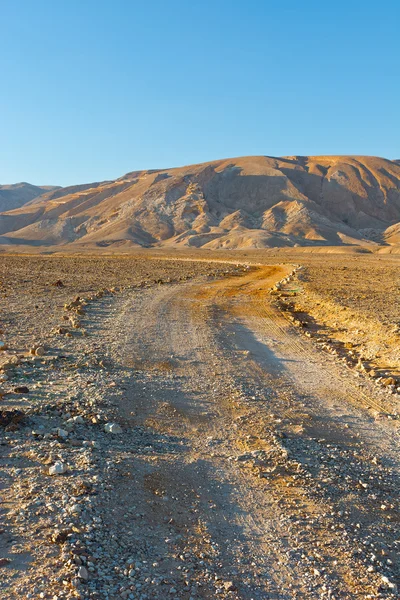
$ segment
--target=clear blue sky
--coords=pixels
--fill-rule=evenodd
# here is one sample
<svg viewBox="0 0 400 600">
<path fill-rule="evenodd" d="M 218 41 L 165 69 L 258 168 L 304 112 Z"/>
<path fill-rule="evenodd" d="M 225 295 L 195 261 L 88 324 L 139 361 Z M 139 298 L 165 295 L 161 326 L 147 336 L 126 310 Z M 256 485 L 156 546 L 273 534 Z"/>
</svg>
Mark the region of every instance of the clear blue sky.
<svg viewBox="0 0 400 600">
<path fill-rule="evenodd" d="M 399 101 L 400 97 L 400 0 L 275 1 L 261 0 L 147 0 L 0 0 L 0 183 L 28 181 L 38 184 L 68 184 L 115 178 L 133 169 L 170 167 L 221 158 L 255 154 L 277 155 L 310 154 L 370 154 L 400 159 Z"/>
</svg>

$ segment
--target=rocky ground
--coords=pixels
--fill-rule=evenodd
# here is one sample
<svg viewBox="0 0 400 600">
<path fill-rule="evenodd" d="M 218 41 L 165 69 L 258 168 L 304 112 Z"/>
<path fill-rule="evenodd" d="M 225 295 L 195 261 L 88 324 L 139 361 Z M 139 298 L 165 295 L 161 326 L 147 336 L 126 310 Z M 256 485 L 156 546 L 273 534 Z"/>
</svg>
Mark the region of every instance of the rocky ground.
<svg viewBox="0 0 400 600">
<path fill-rule="evenodd" d="M 337 260 L 306 262 L 297 287 L 288 285 L 287 289 L 295 289 L 295 293 L 289 293 L 286 298 L 294 311 L 299 313 L 300 319 L 307 321 L 308 330 L 316 332 L 323 338 L 330 340 L 337 351 L 356 361 L 376 379 L 400 378 L 400 290 L 399 259 L 375 256 L 376 257 L 354 257 Z"/>
<path fill-rule="evenodd" d="M 315 321 L 304 327 L 306 316 L 287 303 L 300 302 L 311 287 L 318 264 L 313 260 L 299 270 L 300 260 L 269 267 L 248 267 L 253 257 L 242 258 L 241 264 L 137 258 L 2 257 L 2 391 L 0 420 L 1 492 L 0 558 L 1 598 L 195 599 L 200 598 L 397 598 L 399 581 L 398 420 L 399 396 L 396 384 L 384 385 L 350 357 L 337 351 L 329 335 L 321 341 Z"/>
</svg>

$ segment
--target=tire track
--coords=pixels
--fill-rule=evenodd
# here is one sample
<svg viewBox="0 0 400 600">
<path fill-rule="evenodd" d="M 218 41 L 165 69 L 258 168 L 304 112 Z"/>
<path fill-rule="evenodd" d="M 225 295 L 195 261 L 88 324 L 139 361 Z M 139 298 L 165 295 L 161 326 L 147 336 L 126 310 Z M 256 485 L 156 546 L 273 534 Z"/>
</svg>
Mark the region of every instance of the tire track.
<svg viewBox="0 0 400 600">
<path fill-rule="evenodd" d="M 169 536 L 164 519 L 175 521 L 182 553 L 190 546 L 199 548 L 198 576 L 203 585 L 193 597 L 254 599 L 395 597 L 381 583 L 381 577 L 399 572 L 392 545 L 398 534 L 395 521 L 386 521 L 378 505 L 390 498 L 399 475 L 394 432 L 387 423 L 376 423 L 362 407 L 362 396 L 331 361 L 298 336 L 269 302 L 268 289 L 286 272 L 285 267 L 262 268 L 239 278 L 232 278 L 213 283 L 175 285 L 136 293 L 122 302 L 110 317 L 115 357 L 122 368 L 134 365 L 135 373 L 119 412 L 124 419 L 162 440 L 174 440 L 174 452 L 153 451 L 150 468 L 139 465 L 134 483 L 115 492 L 121 502 L 134 502 L 140 512 L 150 513 L 146 503 L 151 502 L 151 538 L 156 552 L 168 559 L 171 568 L 177 568 L 174 554 L 166 553 L 165 546 L 154 539 Z M 389 547 L 390 568 L 377 559 L 371 572 L 368 551 L 358 551 L 365 541 L 375 553 L 380 549 L 382 535 Z M 371 461 L 374 456 L 390 466 L 385 471 Z M 149 491 L 175 502 L 149 499 Z M 368 474 L 369 492 L 359 487 Z M 182 598 L 190 598 L 182 588 Z M 388 475 L 388 481 L 382 481 L 382 474 Z M 232 581 L 232 589 L 223 586 Z"/>
</svg>

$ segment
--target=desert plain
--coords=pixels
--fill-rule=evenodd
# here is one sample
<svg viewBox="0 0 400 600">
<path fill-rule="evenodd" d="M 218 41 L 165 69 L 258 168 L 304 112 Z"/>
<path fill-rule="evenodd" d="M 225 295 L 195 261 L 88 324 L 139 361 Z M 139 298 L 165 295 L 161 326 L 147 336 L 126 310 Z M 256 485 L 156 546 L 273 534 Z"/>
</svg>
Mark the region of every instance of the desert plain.
<svg viewBox="0 0 400 600">
<path fill-rule="evenodd" d="M 43 254 L 6 252 L 0 255 L 0 381 L 0 456 L 1 460 L 0 597 L 4 599 L 37 598 L 156 599 L 397 598 L 400 581 L 399 483 L 400 305 L 399 255 L 352 248 L 292 248 L 232 251 L 151 249 L 120 254 L 61 252 Z"/>
</svg>

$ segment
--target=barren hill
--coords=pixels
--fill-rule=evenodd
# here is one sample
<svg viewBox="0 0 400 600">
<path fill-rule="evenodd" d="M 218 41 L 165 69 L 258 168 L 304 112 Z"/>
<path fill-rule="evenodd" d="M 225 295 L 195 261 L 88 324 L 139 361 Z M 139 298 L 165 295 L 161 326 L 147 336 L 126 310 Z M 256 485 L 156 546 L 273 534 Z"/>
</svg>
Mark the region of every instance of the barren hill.
<svg viewBox="0 0 400 600">
<path fill-rule="evenodd" d="M 18 208 L 35 198 L 42 195 L 48 191 L 58 189 L 56 186 L 37 186 L 24 182 L 8 185 L 0 185 L 0 211 L 6 211 Z"/>
<path fill-rule="evenodd" d="M 172 169 L 131 172 L 117 180 L 52 190 L 18 208 L 0 214 L 0 241 L 4 244 L 99 246 L 132 246 L 181 245 L 211 248 L 238 248 L 303 245 L 382 244 L 398 244 L 400 224 L 400 163 L 381 158 L 354 156 L 280 157 L 257 156 L 223 160 Z"/>
</svg>

